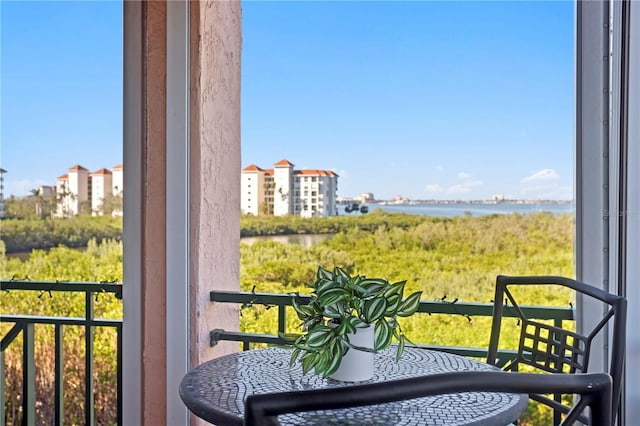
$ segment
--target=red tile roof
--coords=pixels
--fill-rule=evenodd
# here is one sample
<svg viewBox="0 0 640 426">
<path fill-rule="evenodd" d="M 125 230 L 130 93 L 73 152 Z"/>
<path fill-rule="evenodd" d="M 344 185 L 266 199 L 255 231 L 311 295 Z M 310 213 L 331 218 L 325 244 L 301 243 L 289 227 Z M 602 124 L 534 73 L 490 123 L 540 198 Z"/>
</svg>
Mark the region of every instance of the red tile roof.
<svg viewBox="0 0 640 426">
<path fill-rule="evenodd" d="M 282 160 L 274 164 L 275 167 L 294 167 L 294 164 L 285 159 Z"/>
<path fill-rule="evenodd" d="M 56 179 L 59 180 L 67 180 L 68 178 L 68 174 L 65 174 L 60 176 Z"/>
<path fill-rule="evenodd" d="M 330 170 L 308 169 L 302 170 L 294 170 L 292 174 L 296 175 L 319 176 L 324 176 L 339 177 L 339 175 L 334 172 Z M 254 164 L 252 164 L 242 169 L 242 172 L 257 172 L 259 171 L 264 172 L 265 176 L 274 176 L 274 169 L 262 169 Z M 285 159 L 284 159 L 273 165 L 276 167 L 294 167 L 294 164 Z"/>
<path fill-rule="evenodd" d="M 262 171 L 264 170 L 254 164 L 252 164 L 241 170 L 244 172 L 257 172 Z"/>
<path fill-rule="evenodd" d="M 89 170 L 85 168 L 78 164 L 74 166 L 73 166 L 67 170 L 69 171 L 87 171 Z"/>
<path fill-rule="evenodd" d="M 105 168 L 102 168 L 90 174 L 93 176 L 96 175 L 111 175 L 112 173 L 112 172 Z"/>
<path fill-rule="evenodd" d="M 123 164 L 121 164 L 123 163 L 119 164 L 113 167 L 112 170 L 122 170 L 123 168 Z"/>
<path fill-rule="evenodd" d="M 317 176 L 327 176 L 338 177 L 338 175 L 334 172 L 330 170 L 306 169 L 303 170 L 300 170 L 294 171 L 295 176 L 296 175 Z"/>
</svg>

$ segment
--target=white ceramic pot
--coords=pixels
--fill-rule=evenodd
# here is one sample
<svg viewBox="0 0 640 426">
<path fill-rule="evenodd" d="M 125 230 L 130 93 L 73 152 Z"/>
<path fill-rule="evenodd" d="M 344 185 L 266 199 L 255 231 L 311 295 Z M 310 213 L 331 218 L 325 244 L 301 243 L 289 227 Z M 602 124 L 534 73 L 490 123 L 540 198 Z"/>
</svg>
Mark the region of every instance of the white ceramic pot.
<svg viewBox="0 0 640 426">
<path fill-rule="evenodd" d="M 340 365 L 337 371 L 328 377 L 341 381 L 354 382 L 370 380 L 373 376 L 374 370 L 374 352 L 363 351 L 352 348 L 350 348 L 343 357 Z M 355 334 L 348 334 L 350 343 L 355 346 L 373 349 L 374 345 L 374 327 L 370 326 L 365 328 L 357 328 Z"/>
</svg>

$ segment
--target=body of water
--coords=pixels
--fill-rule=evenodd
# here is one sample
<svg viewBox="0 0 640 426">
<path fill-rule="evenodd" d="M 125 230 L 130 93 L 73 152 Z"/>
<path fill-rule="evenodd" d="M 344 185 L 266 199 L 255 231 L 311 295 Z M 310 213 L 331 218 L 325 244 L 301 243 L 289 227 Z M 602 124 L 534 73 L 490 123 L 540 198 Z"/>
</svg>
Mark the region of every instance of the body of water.
<svg viewBox="0 0 640 426">
<path fill-rule="evenodd" d="M 509 214 L 513 213 L 526 214 L 545 212 L 549 212 L 554 214 L 573 213 L 575 209 L 574 203 L 530 203 L 526 204 L 520 203 L 501 203 L 491 204 L 469 203 L 453 203 L 445 204 L 423 203 L 421 204 L 368 204 L 369 213 L 379 209 L 389 212 L 442 217 L 452 217 L 470 215 L 473 217 L 496 214 Z M 348 215 L 343 208 L 346 206 L 339 206 L 338 211 L 340 215 Z"/>
<path fill-rule="evenodd" d="M 307 234 L 303 235 L 297 234 L 292 235 L 261 236 L 249 237 L 245 237 L 241 238 L 241 242 L 250 245 L 259 241 L 269 240 L 285 244 L 296 244 L 305 247 L 311 247 L 323 240 L 332 238 L 334 234 Z"/>
</svg>

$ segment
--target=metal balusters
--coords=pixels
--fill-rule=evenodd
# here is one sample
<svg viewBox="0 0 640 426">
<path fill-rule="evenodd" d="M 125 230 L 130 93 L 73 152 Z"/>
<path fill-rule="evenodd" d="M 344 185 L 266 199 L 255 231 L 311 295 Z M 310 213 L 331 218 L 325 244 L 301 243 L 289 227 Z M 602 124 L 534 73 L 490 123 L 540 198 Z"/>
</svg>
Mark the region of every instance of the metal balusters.
<svg viewBox="0 0 640 426">
<path fill-rule="evenodd" d="M 55 426 L 62 426 L 64 423 L 64 330 L 62 324 L 55 324 L 55 343 L 54 348 L 55 352 L 54 393 L 54 409 L 55 417 L 54 422 Z"/>
</svg>

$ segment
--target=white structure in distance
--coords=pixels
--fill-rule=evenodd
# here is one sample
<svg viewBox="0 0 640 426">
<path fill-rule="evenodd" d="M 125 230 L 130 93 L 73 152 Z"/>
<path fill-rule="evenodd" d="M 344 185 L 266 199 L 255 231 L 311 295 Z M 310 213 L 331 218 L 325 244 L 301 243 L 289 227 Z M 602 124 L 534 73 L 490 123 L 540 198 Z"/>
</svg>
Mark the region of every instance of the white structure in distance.
<svg viewBox="0 0 640 426">
<path fill-rule="evenodd" d="M 56 217 L 70 217 L 83 214 L 103 215 L 106 204 L 115 197 L 122 198 L 123 188 L 123 164 L 117 165 L 110 170 L 103 168 L 91 173 L 81 165 L 78 164 L 68 169 L 68 173 L 58 177 L 56 181 L 56 192 L 57 202 Z M 110 214 L 120 216 L 122 215 L 121 207 L 112 209 Z"/>
<path fill-rule="evenodd" d="M 338 175 L 330 170 L 311 169 L 295 170 L 294 164 L 284 159 L 274 164 L 274 169 L 263 169 L 253 164 L 243 169 L 241 173 L 241 210 L 243 214 L 280 216 L 289 215 L 299 215 L 303 217 L 320 217 L 337 215 L 336 200 Z"/>
</svg>

